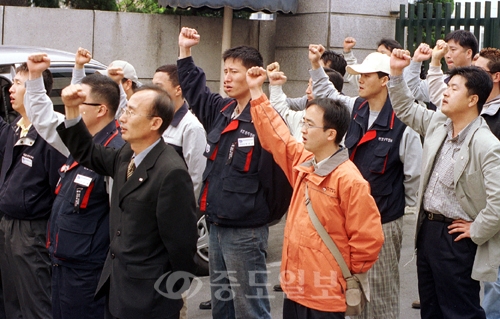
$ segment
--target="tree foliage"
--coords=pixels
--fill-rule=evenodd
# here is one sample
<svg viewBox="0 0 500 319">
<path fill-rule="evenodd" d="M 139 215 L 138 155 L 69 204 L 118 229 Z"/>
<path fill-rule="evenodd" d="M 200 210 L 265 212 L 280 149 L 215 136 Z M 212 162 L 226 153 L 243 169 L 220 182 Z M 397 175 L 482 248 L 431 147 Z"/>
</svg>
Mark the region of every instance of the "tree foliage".
<svg viewBox="0 0 500 319">
<path fill-rule="evenodd" d="M 157 0 L 121 0 L 118 4 L 118 10 L 122 12 L 135 12 L 142 13 L 157 14 L 161 14 L 165 12 L 165 8 L 159 7 Z"/>
<path fill-rule="evenodd" d="M 208 7 L 194 8 L 185 8 L 187 9 L 179 8 L 175 8 L 167 7 L 165 11 L 166 14 L 186 15 L 191 16 L 217 17 L 222 18 L 224 13 L 224 8 L 217 9 L 213 9 Z M 233 10 L 233 18 L 237 18 L 248 19 L 253 11 L 244 9 L 240 10 Z"/>
<path fill-rule="evenodd" d="M 54 8 L 58 8 L 60 7 L 59 0 L 33 0 L 33 5 L 36 7 L 41 7 Z"/>
<path fill-rule="evenodd" d="M 64 5 L 74 9 L 83 9 L 94 10 L 113 11 L 117 11 L 118 9 L 117 5 L 115 0 L 63 0 Z M 49 0 L 44 0 L 47 1 Z"/>
<path fill-rule="evenodd" d="M 216 17 L 223 18 L 223 8 L 217 9 L 213 9 L 209 7 L 191 8 L 162 7 L 158 4 L 158 0 L 0 0 L 0 5 L 11 6 L 28 6 L 56 8 L 63 6 L 74 9 L 84 9 L 93 10 L 112 11 L 131 12 L 155 14 L 165 14 L 191 16 Z M 253 11 L 243 9 L 233 11 L 233 18 L 237 18 L 248 19 Z"/>
<path fill-rule="evenodd" d="M 0 0 L 0 5 L 11 6 L 33 6 L 37 7 L 60 8 L 61 6 L 65 6 L 69 8 L 78 9 L 102 10 L 105 11 L 117 11 L 118 7 L 117 8 L 116 0 Z"/>
<path fill-rule="evenodd" d="M 215 17 L 223 18 L 223 8 L 217 9 L 213 9 L 208 7 L 194 8 L 163 7 L 159 6 L 157 0 L 121 0 L 118 5 L 119 11 L 128 12 L 134 12 L 158 14 L 166 14 L 175 15 L 192 16 Z M 253 11 L 242 9 L 244 10 L 233 10 L 233 18 L 239 18 L 248 19 Z"/>
<path fill-rule="evenodd" d="M 0 5 L 5 6 L 29 6 L 31 5 L 31 1 L 29 0 L 0 0 Z"/>
</svg>

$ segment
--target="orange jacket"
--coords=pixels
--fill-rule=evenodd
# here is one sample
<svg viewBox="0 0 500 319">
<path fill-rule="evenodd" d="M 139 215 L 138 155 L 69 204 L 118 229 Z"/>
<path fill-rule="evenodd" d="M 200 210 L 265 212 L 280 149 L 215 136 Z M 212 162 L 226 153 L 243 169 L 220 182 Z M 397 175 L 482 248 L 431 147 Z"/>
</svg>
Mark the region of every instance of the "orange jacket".
<svg viewBox="0 0 500 319">
<path fill-rule="evenodd" d="M 310 219 L 305 202 L 305 184 L 307 183 L 311 201 L 314 211 L 341 252 L 352 273 L 362 273 L 368 271 L 376 261 L 383 242 L 383 234 L 379 212 L 370 191 L 369 185 L 352 162 L 348 158 L 347 149 L 340 150 L 316 171 L 312 164 L 313 154 L 304 149 L 304 145 L 296 141 L 290 134 L 286 125 L 270 104 L 265 94 L 258 99 L 251 101 L 251 114 L 263 147 L 273 154 L 275 160 L 285 173 L 294 189 L 286 222 L 282 255 L 281 274 L 281 285 L 288 298 L 311 309 L 332 312 L 345 312 L 346 308 L 344 292 L 346 284 L 339 266 L 317 232 Z"/>
</svg>

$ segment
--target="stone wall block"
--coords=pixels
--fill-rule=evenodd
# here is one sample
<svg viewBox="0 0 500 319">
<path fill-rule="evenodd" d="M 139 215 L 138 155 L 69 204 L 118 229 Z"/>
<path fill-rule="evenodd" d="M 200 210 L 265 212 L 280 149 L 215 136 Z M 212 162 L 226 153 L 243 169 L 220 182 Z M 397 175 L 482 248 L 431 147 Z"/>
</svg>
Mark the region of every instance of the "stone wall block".
<svg viewBox="0 0 500 319">
<path fill-rule="evenodd" d="M 94 11 L 88 10 L 71 10 L 55 9 L 32 7 L 3 7 L 4 12 L 2 24 L 3 28 L 3 40 L 2 44 L 38 46 L 74 52 L 80 47 L 92 48 L 93 25 Z"/>
<path fill-rule="evenodd" d="M 328 36 L 328 13 L 315 13 L 313 14 L 290 16 L 279 16 L 277 21 L 276 32 L 276 47 L 307 47 L 311 43 L 326 43 Z"/>
</svg>

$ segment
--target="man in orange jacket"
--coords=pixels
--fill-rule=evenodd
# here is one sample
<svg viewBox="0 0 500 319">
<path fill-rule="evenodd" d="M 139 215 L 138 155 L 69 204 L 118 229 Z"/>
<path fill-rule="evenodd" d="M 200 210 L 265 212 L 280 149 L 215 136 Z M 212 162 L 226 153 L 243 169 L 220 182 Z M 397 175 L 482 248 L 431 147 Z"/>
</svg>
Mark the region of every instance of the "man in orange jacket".
<svg viewBox="0 0 500 319">
<path fill-rule="evenodd" d="M 285 228 L 281 272 L 281 284 L 286 295 L 283 306 L 283 318 L 343 318 L 346 309 L 345 298 L 346 283 L 338 264 L 317 232 L 309 217 L 305 203 L 305 191 L 307 186 L 313 209 L 321 222 L 341 252 L 352 273 L 366 273 L 375 262 L 383 242 L 383 234 L 379 211 L 373 198 L 370 194 L 369 185 L 355 166 L 349 159 L 347 149 L 339 145 L 348 127 L 350 120 L 348 109 L 339 102 L 326 98 L 314 99 L 308 102 L 302 126 L 303 143 L 299 143 L 291 136 L 287 127 L 277 112 L 273 109 L 262 90 L 262 84 L 266 78 L 266 71 L 259 67 L 253 67 L 247 71 L 247 81 L 251 94 L 251 112 L 255 127 L 260 136 L 267 136 L 262 141 L 262 147 L 272 153 L 275 160 L 285 173 L 294 189 Z"/>
</svg>

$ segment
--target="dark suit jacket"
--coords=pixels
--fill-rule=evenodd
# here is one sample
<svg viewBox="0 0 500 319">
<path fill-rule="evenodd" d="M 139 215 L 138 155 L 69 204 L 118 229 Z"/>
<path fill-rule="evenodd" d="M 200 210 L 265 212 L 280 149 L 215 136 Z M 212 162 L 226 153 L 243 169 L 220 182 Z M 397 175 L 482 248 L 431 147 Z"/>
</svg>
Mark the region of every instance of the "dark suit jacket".
<svg viewBox="0 0 500 319">
<path fill-rule="evenodd" d="M 77 125 L 67 128 L 62 123 L 58 128 L 59 134 L 73 156 L 81 165 L 91 168 L 99 174 L 112 176 L 114 180 L 111 197 L 110 224 L 110 247 L 96 293 L 96 296 L 109 291 L 109 307 L 112 315 L 121 319 L 156 318 L 163 318 L 178 312 L 182 306 L 182 300 L 166 296 L 173 289 L 166 286 L 165 279 L 155 288 L 155 284 L 162 275 L 171 272 L 182 271 L 191 273 L 195 271 L 194 255 L 196 250 L 197 236 L 195 209 L 195 201 L 192 182 L 182 159 L 173 148 L 162 141 L 155 146 L 136 169 L 127 182 L 126 177 L 127 167 L 133 153 L 128 143 L 118 150 L 94 144 L 84 124 L 81 120 Z M 162 295 L 156 290 L 161 289 Z"/>
</svg>

